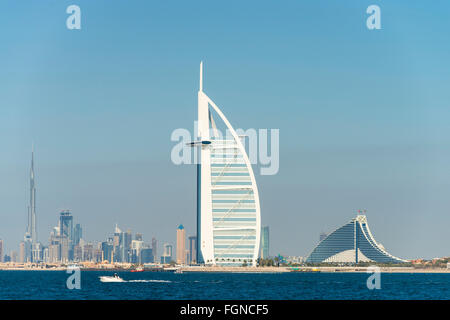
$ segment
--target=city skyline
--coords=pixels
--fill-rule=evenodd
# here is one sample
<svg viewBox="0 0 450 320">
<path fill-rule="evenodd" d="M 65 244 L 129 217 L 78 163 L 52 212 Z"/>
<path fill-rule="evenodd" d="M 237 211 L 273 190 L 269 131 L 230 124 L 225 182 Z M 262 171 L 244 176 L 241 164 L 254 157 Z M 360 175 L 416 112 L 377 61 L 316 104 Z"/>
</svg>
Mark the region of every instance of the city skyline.
<svg viewBox="0 0 450 320">
<path fill-rule="evenodd" d="M 175 243 L 173 228 L 181 223 L 189 230 L 195 230 L 196 198 L 194 166 L 176 166 L 170 161 L 171 133 L 179 127 L 193 132 L 198 81 L 198 60 L 208 63 L 208 94 L 223 108 L 235 128 L 280 128 L 280 170 L 276 176 L 262 176 L 254 169 L 261 199 L 262 224 L 270 226 L 271 252 L 304 256 L 317 244 L 320 232 L 330 232 L 353 217 L 357 208 L 365 208 L 373 230 L 392 254 L 406 259 L 429 258 L 448 255 L 450 217 L 448 210 L 449 170 L 449 96 L 445 71 L 449 69 L 447 31 L 447 4 L 383 3 L 383 29 L 376 31 L 367 30 L 364 13 L 368 4 L 355 1 L 329 4 L 325 7 L 315 3 L 288 2 L 282 6 L 262 2 L 257 14 L 250 3 L 241 3 L 239 8 L 219 3 L 142 4 L 139 10 L 122 2 L 110 8 L 107 15 L 102 14 L 106 1 L 83 3 L 86 20 L 81 31 L 68 31 L 64 24 L 65 3 L 52 6 L 8 0 L 0 6 L 6 14 L 2 19 L 2 40 L 7 50 L 0 52 L 4 75 L 0 80 L 0 137 L 0 231 L 7 253 L 17 249 L 25 230 L 29 198 L 29 156 L 31 143 L 35 145 L 37 192 L 37 232 L 39 240 L 52 229 L 55 215 L 68 207 L 84 226 L 86 239 L 106 238 L 115 222 L 145 234 L 150 233 L 161 241 Z M 39 12 L 39 22 L 32 29 L 23 21 L 35 21 Z M 212 17 L 209 12 L 222 12 L 219 17 Z"/>
<path fill-rule="evenodd" d="M 29 202 L 28 206 L 26 231 L 23 240 L 18 240 L 18 246 L 14 247 L 14 245 L 7 247 L 4 246 L 4 240 L 0 237 L 1 244 L 0 251 L 0 263 L 6 254 L 10 256 L 14 253 L 18 255 L 17 260 L 21 262 L 42 262 L 44 258 L 43 255 L 43 249 L 50 249 L 54 236 L 64 236 L 70 239 L 70 241 L 74 241 L 74 236 L 79 235 L 78 242 L 81 238 L 82 231 L 80 223 L 73 225 L 73 218 L 69 209 L 59 210 L 60 217 L 57 227 L 49 227 L 50 238 L 48 246 L 44 246 L 37 238 L 36 225 L 36 187 L 35 178 L 34 155 L 34 143 L 31 149 L 31 164 L 29 174 Z M 151 238 L 151 247 L 153 252 L 153 256 L 157 256 L 157 241 L 155 237 Z M 61 248 L 58 249 L 60 257 L 56 260 L 64 260 Z M 67 259 L 69 252 L 65 252 L 65 259 L 72 262 L 73 258 Z M 97 237 L 93 242 L 99 242 Z M 142 233 L 135 233 L 139 235 L 142 237 Z M 76 241 L 74 244 L 78 244 Z M 116 227 L 117 230 L 117 222 Z"/>
</svg>

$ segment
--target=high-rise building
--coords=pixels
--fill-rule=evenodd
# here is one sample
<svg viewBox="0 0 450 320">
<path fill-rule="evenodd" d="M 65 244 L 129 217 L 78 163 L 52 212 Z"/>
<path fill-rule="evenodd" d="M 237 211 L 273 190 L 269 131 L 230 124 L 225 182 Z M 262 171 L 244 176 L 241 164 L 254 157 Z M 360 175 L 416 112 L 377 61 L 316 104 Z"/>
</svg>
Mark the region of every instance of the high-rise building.
<svg viewBox="0 0 450 320">
<path fill-rule="evenodd" d="M 96 262 L 97 258 L 97 253 L 93 243 L 87 243 L 84 245 L 83 252 L 83 260 L 85 261 L 89 261 Z"/>
<path fill-rule="evenodd" d="M 189 145 L 199 148 L 201 161 L 197 166 L 197 219 L 198 263 L 217 265 L 241 265 L 245 263 L 255 266 L 259 254 L 260 236 L 260 207 L 258 191 L 252 167 L 242 142 L 240 138 L 220 109 L 203 91 L 202 64 L 200 64 L 200 86 L 198 94 L 198 139 Z M 224 123 L 227 130 L 226 138 L 220 137 L 213 116 L 213 112 Z"/>
<path fill-rule="evenodd" d="M 49 249 L 48 247 L 44 247 L 42 251 L 42 261 L 46 263 L 49 263 Z"/>
<path fill-rule="evenodd" d="M 51 230 L 49 238 L 48 255 L 48 262 L 53 263 L 59 262 L 61 257 L 61 243 L 60 230 L 59 225 L 58 227 L 54 227 L 52 231 Z"/>
<path fill-rule="evenodd" d="M 165 256 L 172 257 L 173 255 L 173 246 L 170 244 L 166 244 L 168 243 L 164 244 L 164 251 L 163 255 Z"/>
<path fill-rule="evenodd" d="M 25 244 L 25 242 L 23 241 L 21 241 L 19 245 L 19 262 L 22 263 L 26 262 Z"/>
<path fill-rule="evenodd" d="M 83 257 L 82 247 L 79 244 L 75 244 L 73 248 L 73 260 L 76 261 L 82 261 Z"/>
<path fill-rule="evenodd" d="M 80 241 L 81 238 L 82 240 L 82 228 L 80 224 L 76 224 L 74 230 L 73 239 L 73 243 L 74 245 L 78 245 Z"/>
<path fill-rule="evenodd" d="M 113 238 L 107 238 L 109 239 L 105 242 L 102 242 L 101 244 L 102 256 L 102 261 L 108 260 L 106 261 L 112 262 L 113 258 L 113 251 L 114 249 Z"/>
<path fill-rule="evenodd" d="M 4 246 L 4 243 L 2 239 L 0 239 L 0 263 L 3 262 L 3 254 L 4 248 L 3 250 Z"/>
<path fill-rule="evenodd" d="M 43 260 L 43 255 L 42 257 L 43 251 L 43 247 L 41 243 L 39 242 L 36 242 L 32 243 L 32 261 L 35 262 L 39 262 Z"/>
<path fill-rule="evenodd" d="M 384 247 L 375 240 L 369 228 L 366 215 L 357 215 L 356 218 L 351 219 L 348 223 L 332 232 L 316 246 L 307 259 L 308 263 L 349 263 L 368 262 L 391 263 L 403 263 L 408 261 L 396 257 L 387 252 Z"/>
<path fill-rule="evenodd" d="M 157 240 L 154 236 L 152 239 L 152 251 L 154 259 L 154 262 L 158 261 L 157 260 Z"/>
<path fill-rule="evenodd" d="M 111 262 L 122 262 L 121 248 L 123 244 L 123 233 L 120 229 L 116 223 L 114 234 L 113 237 L 113 261 Z"/>
<path fill-rule="evenodd" d="M 139 241 L 143 241 L 143 237 L 141 233 L 136 233 L 135 236 L 135 240 Z"/>
<path fill-rule="evenodd" d="M 122 250 L 123 251 L 122 256 L 123 257 L 122 260 L 124 262 L 130 262 L 131 256 L 131 248 L 132 238 L 132 234 L 130 229 L 129 229 L 123 234 L 124 238 L 124 242 Z"/>
<path fill-rule="evenodd" d="M 269 228 L 268 226 L 264 226 L 261 231 L 261 235 L 260 254 L 260 258 L 265 259 L 267 259 L 269 256 Z"/>
<path fill-rule="evenodd" d="M 189 263 L 191 264 L 195 264 L 197 263 L 196 258 L 197 260 L 197 237 L 195 236 L 191 236 L 187 239 L 189 239 Z"/>
<path fill-rule="evenodd" d="M 37 250 L 35 244 L 37 243 L 36 220 L 36 190 L 35 183 L 34 160 L 34 148 L 33 146 L 31 157 L 30 180 L 30 195 L 28 209 L 28 222 L 26 232 L 24 236 L 24 252 L 23 262 L 33 262 L 33 256 L 39 256 L 38 252 L 36 251 L 33 253 L 34 250 Z"/>
<path fill-rule="evenodd" d="M 11 251 L 10 255 L 11 257 L 11 262 L 18 262 L 18 255 L 16 251 Z"/>
<path fill-rule="evenodd" d="M 177 237 L 176 260 L 177 264 L 186 264 L 186 257 L 185 253 L 186 249 L 185 243 L 186 237 L 184 226 L 180 224 L 177 229 Z"/>
<path fill-rule="evenodd" d="M 59 228 L 60 232 L 60 236 L 68 238 L 71 241 L 73 241 L 73 216 L 72 216 L 70 211 L 66 210 L 60 213 Z"/>
<path fill-rule="evenodd" d="M 161 263 L 166 264 L 170 263 L 172 261 L 173 249 L 172 245 L 165 243 L 163 247 L 164 247 L 163 254 L 161 257 Z"/>
<path fill-rule="evenodd" d="M 28 263 L 32 262 L 32 242 L 30 234 L 26 233 L 24 239 L 23 244 L 24 242 L 24 262 Z"/>
<path fill-rule="evenodd" d="M 66 262 L 73 260 L 73 217 L 69 211 L 65 210 L 60 213 L 59 226 L 61 250 L 60 257 L 61 257 L 61 261 Z"/>
<path fill-rule="evenodd" d="M 142 240 L 132 240 L 131 251 L 131 262 L 134 263 L 142 263 L 141 260 L 141 251 L 144 246 L 144 244 Z"/>
<path fill-rule="evenodd" d="M 145 263 L 150 263 L 154 262 L 154 257 L 151 248 L 146 246 L 141 249 L 140 256 L 140 263 L 144 264 Z"/>
</svg>

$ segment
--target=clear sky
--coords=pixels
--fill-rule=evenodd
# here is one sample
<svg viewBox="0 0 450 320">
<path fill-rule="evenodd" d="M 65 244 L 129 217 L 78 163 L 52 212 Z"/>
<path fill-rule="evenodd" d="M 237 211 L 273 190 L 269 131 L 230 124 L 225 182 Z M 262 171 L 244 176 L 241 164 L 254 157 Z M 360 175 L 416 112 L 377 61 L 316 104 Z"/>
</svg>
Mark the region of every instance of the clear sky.
<svg viewBox="0 0 450 320">
<path fill-rule="evenodd" d="M 121 228 L 143 233 L 147 242 L 155 235 L 160 241 L 175 242 L 176 228 L 182 222 L 189 236 L 195 232 L 195 166 L 174 166 L 170 160 L 171 134 L 176 127 L 193 130 L 198 86 L 198 66 L 201 59 L 205 62 L 204 90 L 221 108 L 236 128 L 280 128 L 280 172 L 274 176 L 256 176 L 260 191 L 262 223 L 270 226 L 271 254 L 307 255 L 318 241 L 320 232 L 331 231 L 350 220 L 359 208 L 365 208 L 373 234 L 392 254 L 404 258 L 448 256 L 450 239 L 450 89 L 450 26 L 448 1 L 218 1 L 2 0 L 0 6 L 0 238 L 4 239 L 7 251 L 16 250 L 26 228 L 31 144 L 35 144 L 38 238 L 45 244 L 61 209 L 71 208 L 76 223 L 82 223 L 86 240 L 102 240 L 112 233 L 116 221 Z M 381 7 L 381 30 L 367 30 L 365 9 L 373 3 Z M 68 30 L 66 8 L 72 4 L 80 5 L 82 13 L 82 30 Z"/>
</svg>

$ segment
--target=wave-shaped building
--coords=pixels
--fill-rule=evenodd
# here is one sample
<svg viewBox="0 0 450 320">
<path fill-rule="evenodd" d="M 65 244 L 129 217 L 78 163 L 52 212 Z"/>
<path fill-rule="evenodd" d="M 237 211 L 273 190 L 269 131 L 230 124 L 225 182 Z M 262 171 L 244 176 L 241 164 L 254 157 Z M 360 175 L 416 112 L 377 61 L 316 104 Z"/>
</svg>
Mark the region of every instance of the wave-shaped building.
<svg viewBox="0 0 450 320">
<path fill-rule="evenodd" d="M 201 161 L 197 166 L 197 256 L 197 262 L 215 265 L 239 265 L 246 264 L 255 266 L 259 251 L 261 226 L 260 221 L 260 208 L 258 192 L 252 167 L 242 142 L 236 132 L 220 109 L 203 91 L 202 64 L 200 64 L 200 88 L 198 94 L 198 135 L 199 141 L 195 141 L 190 144 L 199 148 Z M 213 117 L 213 113 L 223 121 L 230 136 L 226 138 L 220 137 Z"/>
<path fill-rule="evenodd" d="M 382 245 L 376 242 L 371 232 L 365 215 L 357 215 L 357 217 L 352 219 L 348 223 L 337 229 L 324 238 L 314 249 L 307 259 L 308 263 L 350 263 L 367 262 L 390 263 L 404 263 L 408 261 L 398 258 L 388 253 Z"/>
</svg>

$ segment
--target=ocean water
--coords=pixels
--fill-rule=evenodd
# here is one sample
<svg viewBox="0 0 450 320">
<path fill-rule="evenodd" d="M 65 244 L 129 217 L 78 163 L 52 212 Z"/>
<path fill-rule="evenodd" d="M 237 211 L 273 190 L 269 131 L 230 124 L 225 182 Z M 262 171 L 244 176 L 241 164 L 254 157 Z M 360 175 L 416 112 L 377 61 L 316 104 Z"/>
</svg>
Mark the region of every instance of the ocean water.
<svg viewBox="0 0 450 320">
<path fill-rule="evenodd" d="M 114 274 L 107 271 L 81 271 L 81 289 L 67 289 L 66 282 L 69 275 L 64 271 L 0 271 L 0 299 L 62 299 L 67 300 L 78 299 L 214 299 L 288 299 L 292 300 L 317 299 L 443 299 L 450 300 L 450 273 L 444 274 L 381 274 L 381 290 L 368 290 L 366 283 L 370 274 L 362 273 L 305 273 L 259 274 L 251 273 L 243 274 L 233 273 L 229 274 L 219 273 L 188 273 L 178 274 L 158 272 L 142 272 L 138 273 L 117 272 L 127 282 L 117 283 L 104 283 L 99 281 L 99 276 Z"/>
</svg>

